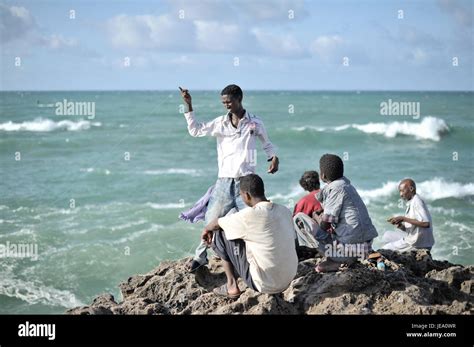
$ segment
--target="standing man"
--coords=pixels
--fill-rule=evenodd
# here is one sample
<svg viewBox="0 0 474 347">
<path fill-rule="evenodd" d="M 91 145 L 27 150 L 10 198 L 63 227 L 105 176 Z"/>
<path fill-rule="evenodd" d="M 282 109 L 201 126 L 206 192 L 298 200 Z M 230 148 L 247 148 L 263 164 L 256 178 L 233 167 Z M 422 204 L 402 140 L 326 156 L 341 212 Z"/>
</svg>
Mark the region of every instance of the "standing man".
<svg viewBox="0 0 474 347">
<path fill-rule="evenodd" d="M 388 222 L 394 225 L 407 234 L 401 239 L 387 244 L 381 248 L 395 250 L 403 252 L 419 249 L 424 249 L 431 250 L 435 242 L 433 234 L 433 229 L 431 216 L 425 203 L 416 192 L 416 185 L 414 181 L 408 178 L 401 181 L 399 187 L 400 197 L 407 202 L 407 208 L 405 216 L 397 216 L 389 218 Z"/>
<path fill-rule="evenodd" d="M 259 118 L 245 110 L 242 105 L 243 93 L 240 87 L 232 84 L 225 87 L 221 92 L 222 103 L 227 110 L 227 114 L 220 116 L 209 122 L 201 123 L 196 120 L 192 105 L 192 98 L 187 89 L 180 88 L 182 96 L 188 110 L 185 114 L 189 134 L 194 137 L 212 136 L 216 137 L 218 157 L 218 179 L 209 201 L 205 218 L 206 225 L 211 221 L 224 216 L 233 208 L 240 210 L 246 207 L 240 196 L 240 178 L 248 174 L 255 173 L 256 165 L 256 139 L 260 140 L 268 159 L 271 163 L 267 172 L 272 174 L 278 171 L 279 165 L 279 160 L 276 154 L 274 145 L 270 141 L 263 123 Z M 207 244 L 202 240 L 195 252 L 194 258 L 189 265 L 189 271 L 194 272 L 200 267 L 208 263 L 207 254 Z"/>
</svg>

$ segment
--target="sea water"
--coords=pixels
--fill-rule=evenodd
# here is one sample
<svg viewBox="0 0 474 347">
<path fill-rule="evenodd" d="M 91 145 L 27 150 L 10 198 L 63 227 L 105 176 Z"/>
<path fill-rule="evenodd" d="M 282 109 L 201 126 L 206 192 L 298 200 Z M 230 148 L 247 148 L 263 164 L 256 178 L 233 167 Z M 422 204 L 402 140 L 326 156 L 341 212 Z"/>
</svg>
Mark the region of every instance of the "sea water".
<svg viewBox="0 0 474 347">
<path fill-rule="evenodd" d="M 0 258 L 0 313 L 62 313 L 68 308 L 87 303 L 100 293 L 111 292 L 119 299 L 118 284 L 134 274 L 147 272 L 163 261 L 190 256 L 197 245 L 203 225 L 186 223 L 178 219 L 179 213 L 191 207 L 218 177 L 215 138 L 192 138 L 187 131 L 180 94 L 176 91 L 0 92 L 0 158 L 1 162 L 0 245 L 37 245 L 37 256 L 7 256 Z M 263 119 L 271 140 L 278 148 L 281 169 L 274 175 L 267 174 L 268 163 L 262 150 L 258 151 L 257 172 L 264 180 L 268 198 L 292 209 L 296 201 L 305 194 L 297 183 L 304 170 L 319 170 L 318 160 L 323 153 L 335 153 L 344 158 L 345 173 L 366 203 L 371 217 L 379 233 L 374 248 L 384 245 L 384 236 L 395 229 L 385 220 L 390 216 L 403 215 L 405 210 L 397 191 L 398 182 L 407 176 L 416 180 L 419 194 L 427 203 L 432 216 L 436 243 L 432 252 L 434 257 L 461 264 L 473 264 L 474 192 L 473 165 L 473 92 L 373 92 L 245 91 L 244 107 Z M 191 91 L 197 118 L 207 122 L 224 113 L 218 91 Z M 383 109 L 395 102 L 413 102 L 420 114 Z M 78 103 L 88 103 L 85 110 L 94 108 L 94 115 L 77 111 Z M 73 103 L 68 113 L 65 101 Z"/>
</svg>

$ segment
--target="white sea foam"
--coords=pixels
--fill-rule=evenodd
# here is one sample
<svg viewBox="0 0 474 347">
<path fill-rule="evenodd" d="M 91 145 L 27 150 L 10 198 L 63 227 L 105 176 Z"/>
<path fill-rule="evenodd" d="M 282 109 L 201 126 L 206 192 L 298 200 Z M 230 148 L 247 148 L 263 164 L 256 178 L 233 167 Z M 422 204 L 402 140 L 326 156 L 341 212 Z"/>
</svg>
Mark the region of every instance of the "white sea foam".
<svg viewBox="0 0 474 347">
<path fill-rule="evenodd" d="M 302 126 L 304 127 L 293 127 L 292 130 L 299 131 L 311 130 L 320 132 L 331 131 L 341 131 L 353 128 L 368 134 L 378 134 L 386 137 L 391 138 L 401 135 L 413 136 L 418 139 L 437 141 L 441 140 L 441 135 L 449 131 L 449 128 L 445 120 L 434 117 L 428 116 L 422 119 L 421 122 L 409 122 L 405 121 L 401 122 L 378 123 L 356 124 L 345 124 L 340 126 L 330 127 Z"/>
<path fill-rule="evenodd" d="M 473 237 L 474 231 L 472 225 L 467 225 L 463 223 L 455 221 L 451 221 L 447 220 L 449 221 L 445 221 L 443 225 L 436 229 L 436 234 L 444 237 L 448 236 L 449 241 L 450 239 L 449 246 L 450 252 L 452 251 L 456 252 L 465 251 L 472 249 Z M 438 231 L 440 228 L 443 232 L 441 233 Z M 447 238 L 442 238 L 445 240 Z"/>
<path fill-rule="evenodd" d="M 87 168 L 80 168 L 80 171 L 83 172 L 91 173 L 93 172 L 104 173 L 106 175 L 110 175 L 110 170 L 106 169 L 98 169 L 91 167 Z"/>
<path fill-rule="evenodd" d="M 456 182 L 449 182 L 442 178 L 434 178 L 430 180 L 417 183 L 417 193 L 426 200 L 432 201 L 447 198 L 462 198 L 468 196 L 474 195 L 474 183 L 470 183 L 464 184 Z M 387 197 L 393 195 L 398 194 L 398 186 L 399 182 L 389 181 L 380 188 L 369 190 L 358 189 L 359 194 L 366 202 Z"/>
<path fill-rule="evenodd" d="M 301 195 L 303 195 L 304 191 L 299 185 L 296 185 L 291 188 L 290 192 L 286 194 L 278 193 L 274 195 L 268 197 L 268 199 L 272 201 L 275 200 L 282 200 L 287 203 L 290 199 L 290 202 Z"/>
<path fill-rule="evenodd" d="M 117 225 L 115 226 L 111 226 L 110 229 L 112 231 L 116 231 L 121 230 L 140 225 L 148 223 L 148 221 L 144 219 L 140 219 L 140 220 Z"/>
<path fill-rule="evenodd" d="M 434 179 L 417 184 L 417 191 L 424 197 L 429 200 L 437 200 L 447 198 L 461 198 L 474 195 L 474 183 L 462 184 L 463 183 L 451 182 L 446 181 L 442 178 L 434 178 Z"/>
<path fill-rule="evenodd" d="M 458 211 L 452 208 L 451 209 L 447 209 L 443 207 L 430 207 L 430 212 L 433 214 L 440 214 L 451 217 L 455 217 L 460 215 L 462 214 Z"/>
<path fill-rule="evenodd" d="M 80 120 L 76 121 L 67 120 L 55 121 L 48 119 L 37 118 L 33 121 L 27 121 L 20 123 L 16 123 L 9 121 L 4 123 L 0 123 L 0 130 L 7 131 L 19 131 L 42 132 L 48 132 L 58 130 L 77 131 L 90 129 L 92 126 L 97 127 L 101 126 L 101 122 L 91 122 L 87 120 Z"/>
<path fill-rule="evenodd" d="M 380 198 L 389 196 L 397 192 L 398 186 L 398 182 L 397 182 L 390 181 L 383 184 L 382 187 L 370 190 L 357 189 L 359 194 L 365 202 L 370 202 L 371 200 L 375 200 Z"/>
<path fill-rule="evenodd" d="M 202 174 L 202 170 L 192 169 L 191 169 L 169 168 L 171 169 L 155 170 L 150 170 L 144 171 L 144 174 L 149 175 L 167 175 L 178 174 L 194 176 L 201 176 Z"/>
<path fill-rule="evenodd" d="M 328 127 L 328 128 L 323 127 L 309 126 L 304 126 L 300 127 L 292 127 L 291 129 L 295 131 L 301 131 L 312 130 L 320 132 L 328 130 L 336 130 L 332 127 Z"/>
<path fill-rule="evenodd" d="M 464 233 L 468 233 L 472 235 L 473 231 L 472 227 L 470 227 L 464 224 L 459 222 L 447 221 L 446 221 L 444 225 L 446 226 L 452 231 L 453 229 L 458 230 Z"/>
<path fill-rule="evenodd" d="M 47 212 L 42 213 L 35 216 L 34 219 L 45 219 L 51 216 L 77 214 L 79 210 L 79 206 L 75 208 L 67 208 L 69 209 L 61 208 L 51 208 L 47 209 Z"/>
<path fill-rule="evenodd" d="M 184 208 L 185 206 L 185 204 L 181 203 L 166 203 L 162 204 L 156 203 L 146 203 L 146 206 L 148 206 L 154 209 L 173 209 Z"/>
<path fill-rule="evenodd" d="M 27 235 L 32 235 L 34 238 L 36 233 L 34 229 L 29 227 L 22 227 L 20 230 L 14 231 L 7 233 L 0 233 L 0 238 L 6 238 L 7 240 L 10 238 L 20 236 L 24 237 Z"/>
<path fill-rule="evenodd" d="M 152 224 L 151 227 L 144 229 L 136 231 L 126 236 L 112 242 L 112 244 L 119 244 L 132 241 L 142 236 L 143 235 L 157 231 L 165 228 L 165 226 L 160 224 Z"/>
<path fill-rule="evenodd" d="M 81 301 L 78 300 L 74 294 L 66 290 L 61 290 L 48 286 L 46 286 L 38 282 L 26 281 L 15 277 L 9 272 L 0 273 L 0 295 L 4 295 L 10 297 L 19 299 L 29 303 L 30 304 L 43 304 L 53 306 L 59 306 L 67 308 L 71 308 L 84 305 Z"/>
<path fill-rule="evenodd" d="M 373 123 L 369 123 L 364 125 L 358 125 L 356 124 L 352 125 L 354 128 L 369 134 L 374 133 L 383 135 L 392 138 L 400 134 L 405 135 L 413 136 L 419 139 L 438 141 L 440 140 L 442 134 L 449 131 L 449 127 L 444 120 L 434 117 L 424 117 L 421 122 L 417 123 L 409 122 Z"/>
</svg>

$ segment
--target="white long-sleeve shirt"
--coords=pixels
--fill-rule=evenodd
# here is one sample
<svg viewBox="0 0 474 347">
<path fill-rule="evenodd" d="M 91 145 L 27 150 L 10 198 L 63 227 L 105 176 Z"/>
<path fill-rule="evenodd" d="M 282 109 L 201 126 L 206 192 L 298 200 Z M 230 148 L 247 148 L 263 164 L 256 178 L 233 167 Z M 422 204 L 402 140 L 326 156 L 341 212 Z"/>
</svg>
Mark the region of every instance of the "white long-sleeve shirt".
<svg viewBox="0 0 474 347">
<path fill-rule="evenodd" d="M 195 119 L 194 112 L 185 113 L 189 134 L 194 137 L 215 136 L 217 141 L 218 165 L 219 170 L 218 177 L 235 178 L 241 177 L 251 173 L 255 173 L 257 155 L 256 150 L 256 139 L 258 138 L 262 144 L 262 147 L 269 159 L 276 155 L 276 149 L 269 139 L 263 123 L 259 118 L 251 114 L 246 111 L 237 128 L 232 125 L 230 117 L 230 113 L 216 118 L 209 122 L 203 123 L 199 122 Z"/>
</svg>

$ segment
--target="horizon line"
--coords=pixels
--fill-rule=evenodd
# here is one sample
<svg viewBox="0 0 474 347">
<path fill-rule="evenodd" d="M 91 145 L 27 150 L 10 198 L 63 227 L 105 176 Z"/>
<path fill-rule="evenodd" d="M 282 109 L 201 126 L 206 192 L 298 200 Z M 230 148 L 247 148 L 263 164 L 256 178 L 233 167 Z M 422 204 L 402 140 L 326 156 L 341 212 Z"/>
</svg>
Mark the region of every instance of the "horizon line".
<svg viewBox="0 0 474 347">
<path fill-rule="evenodd" d="M 474 89 L 470 90 L 456 89 L 445 90 L 441 89 L 378 89 L 254 89 L 250 88 L 248 89 L 243 89 L 244 91 L 259 92 L 273 92 L 277 91 L 290 92 L 474 92 Z M 21 89 L 15 90 L 0 90 L 0 92 L 119 92 L 117 91 L 126 92 L 174 92 L 176 89 L 66 89 L 62 90 L 56 89 Z M 193 89 L 194 91 L 199 92 L 205 91 L 220 92 L 220 89 Z M 177 88 L 176 92 L 180 92 Z"/>
</svg>

